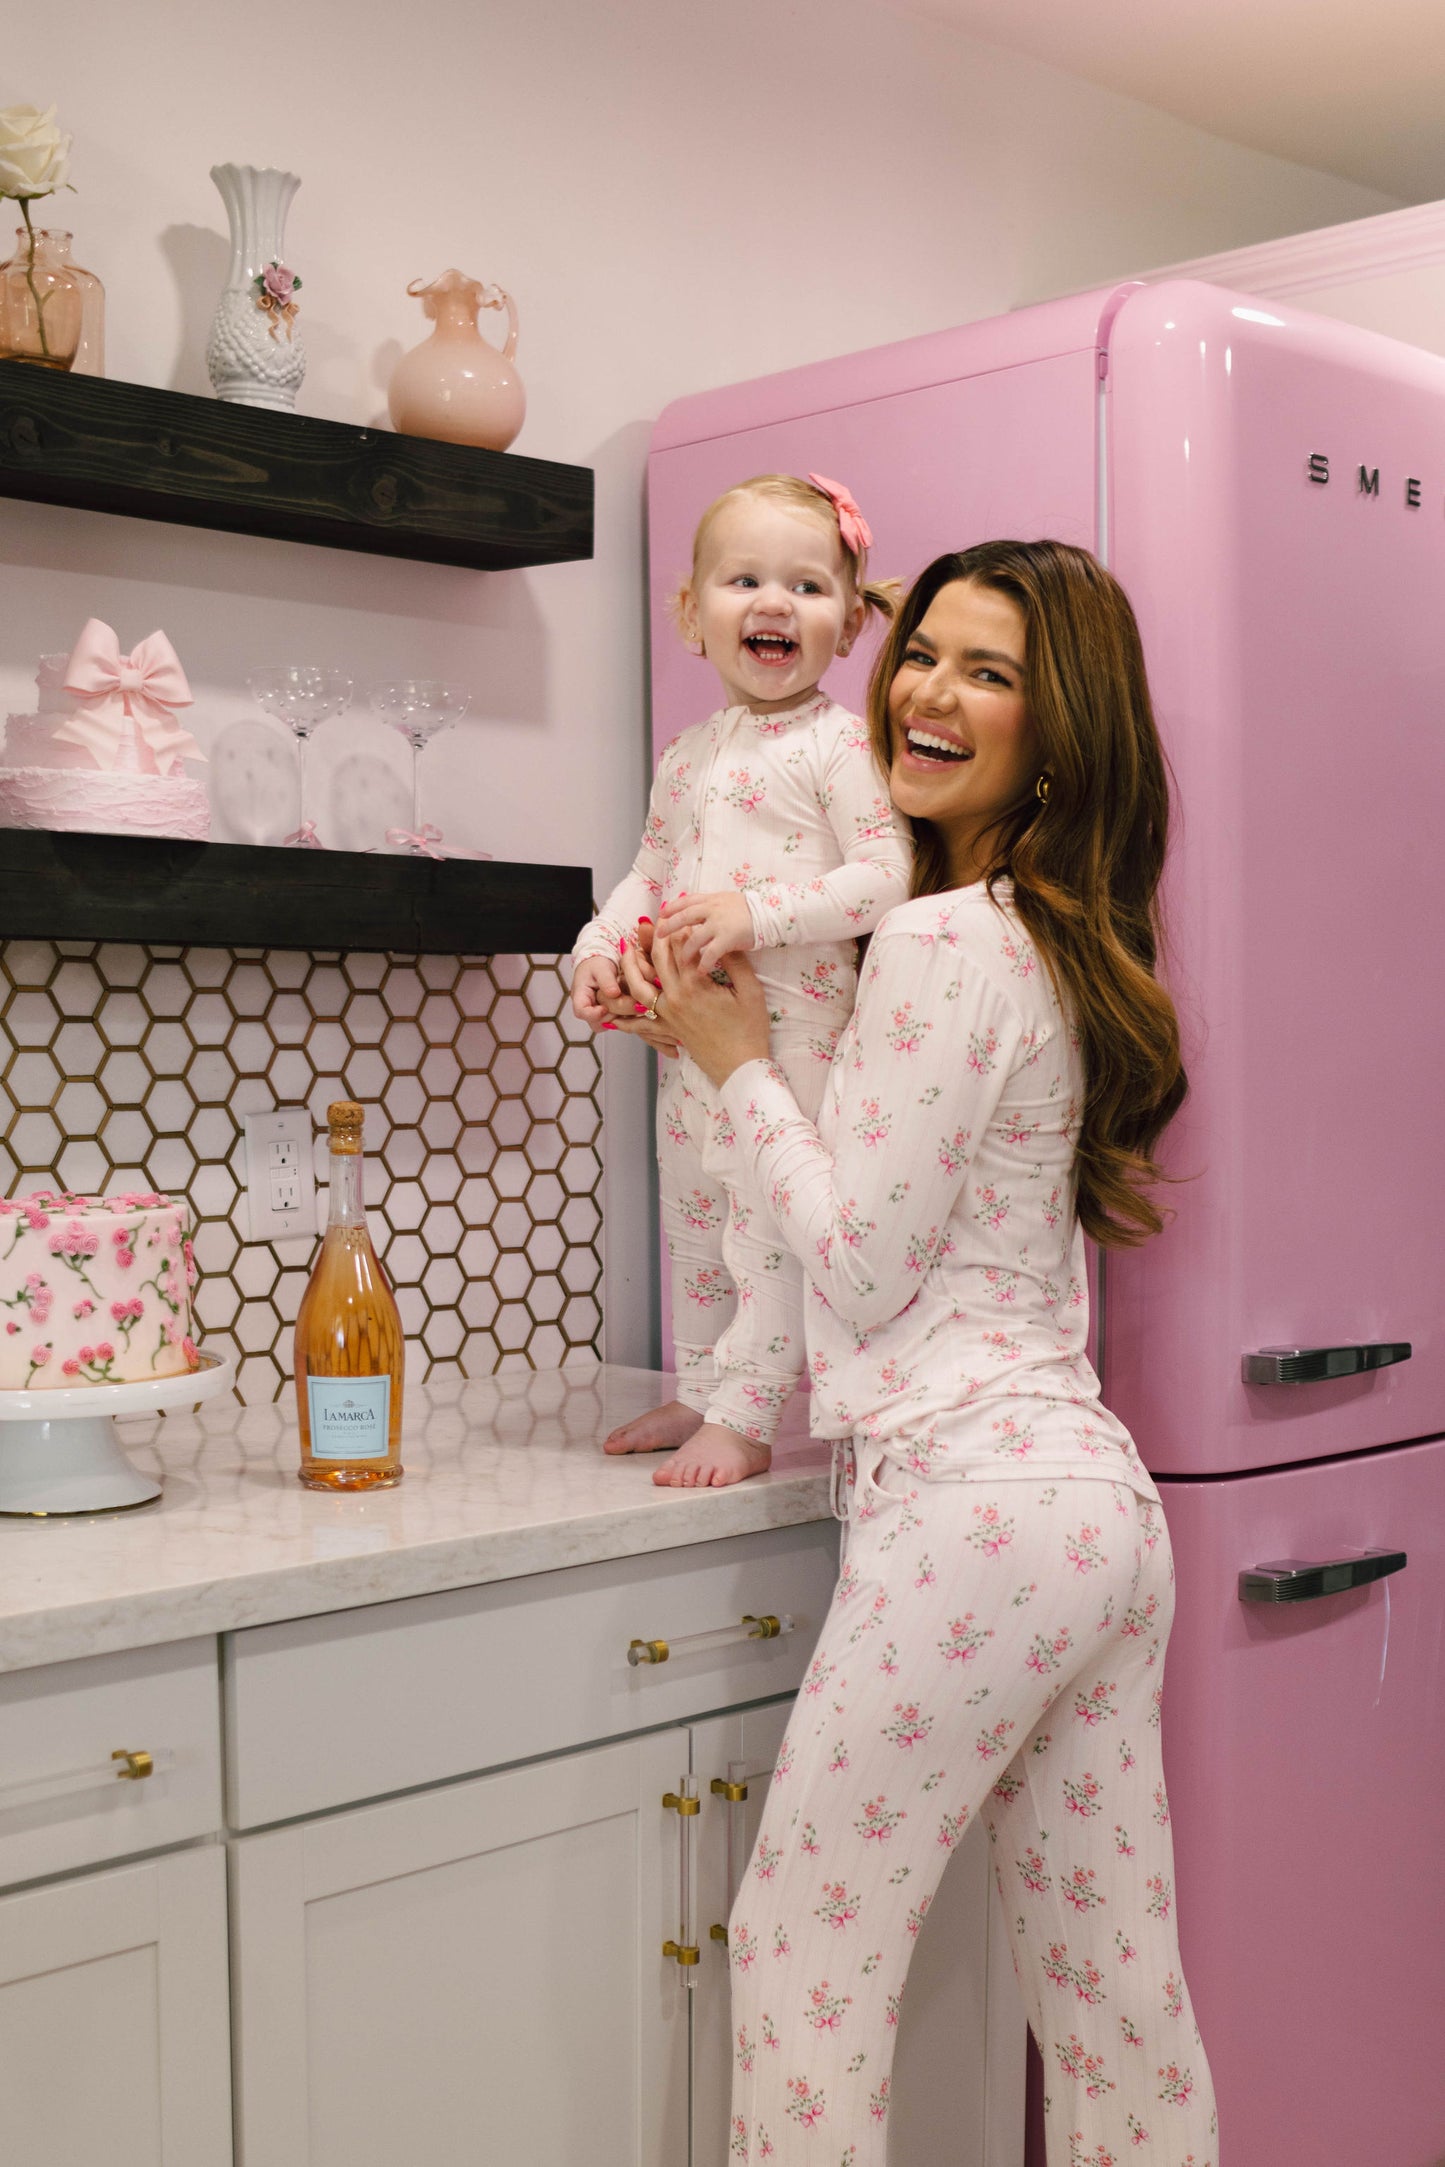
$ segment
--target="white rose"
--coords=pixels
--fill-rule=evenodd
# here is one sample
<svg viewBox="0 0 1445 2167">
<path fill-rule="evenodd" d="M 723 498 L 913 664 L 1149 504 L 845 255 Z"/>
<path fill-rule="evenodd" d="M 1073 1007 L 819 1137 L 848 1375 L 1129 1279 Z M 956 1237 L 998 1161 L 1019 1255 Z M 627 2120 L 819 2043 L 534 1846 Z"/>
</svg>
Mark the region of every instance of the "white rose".
<svg viewBox="0 0 1445 2167">
<path fill-rule="evenodd" d="M 63 134 L 55 124 L 55 106 L 43 111 L 25 104 L 0 109 L 0 196 L 18 199 L 47 195 L 65 184 L 72 137 Z"/>
</svg>

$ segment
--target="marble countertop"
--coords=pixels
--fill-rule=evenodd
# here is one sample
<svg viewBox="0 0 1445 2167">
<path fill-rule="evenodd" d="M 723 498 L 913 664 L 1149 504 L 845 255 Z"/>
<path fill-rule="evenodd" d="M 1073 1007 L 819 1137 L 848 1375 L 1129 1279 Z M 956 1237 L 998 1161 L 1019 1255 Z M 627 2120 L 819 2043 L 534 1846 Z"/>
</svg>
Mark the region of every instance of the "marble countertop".
<svg viewBox="0 0 1445 2167">
<path fill-rule="evenodd" d="M 661 1488 L 653 1484 L 654 1456 L 606 1457 L 599 1441 L 614 1426 L 670 1395 L 671 1379 L 646 1370 L 589 1365 L 408 1388 L 403 1443 L 406 1476 L 396 1490 L 350 1497 L 310 1492 L 298 1483 L 295 1415 L 290 1403 L 245 1409 L 228 1397 L 184 1415 L 134 1418 L 118 1425 L 133 1461 L 163 1478 L 162 1500 L 138 1511 L 64 1519 L 0 1520 L 0 1672 L 647 1552 L 823 1518 L 829 1511 L 826 1448 L 807 1442 L 804 1406 L 791 1410 L 771 1473 L 718 1491 Z"/>
</svg>

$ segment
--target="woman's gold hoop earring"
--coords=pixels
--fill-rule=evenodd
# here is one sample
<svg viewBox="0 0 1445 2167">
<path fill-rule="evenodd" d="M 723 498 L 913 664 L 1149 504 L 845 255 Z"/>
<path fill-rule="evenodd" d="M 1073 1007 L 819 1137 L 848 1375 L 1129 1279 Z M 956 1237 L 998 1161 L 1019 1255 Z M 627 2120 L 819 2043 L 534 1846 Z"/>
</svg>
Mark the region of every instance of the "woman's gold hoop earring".
<svg viewBox="0 0 1445 2167">
<path fill-rule="evenodd" d="M 1041 804 L 1047 805 L 1049 797 L 1051 778 L 1045 773 L 1041 773 L 1036 782 L 1036 795 Z"/>
</svg>

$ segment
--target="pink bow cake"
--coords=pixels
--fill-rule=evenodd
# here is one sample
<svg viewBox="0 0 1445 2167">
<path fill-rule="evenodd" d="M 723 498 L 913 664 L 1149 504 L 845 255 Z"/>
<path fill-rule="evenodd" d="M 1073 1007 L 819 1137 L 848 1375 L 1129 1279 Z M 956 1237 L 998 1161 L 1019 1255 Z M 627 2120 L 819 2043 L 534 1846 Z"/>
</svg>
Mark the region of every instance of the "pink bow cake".
<svg viewBox="0 0 1445 2167">
<path fill-rule="evenodd" d="M 210 833 L 210 811 L 205 787 L 186 773 L 182 761 L 205 757 L 193 736 L 177 721 L 176 710 L 192 705 L 191 690 L 173 646 L 162 631 L 153 632 L 125 655 L 113 628 L 91 618 L 68 657 L 43 656 L 37 675 L 37 712 L 9 716 L 0 763 L 0 826 L 166 836 L 204 841 Z"/>
</svg>

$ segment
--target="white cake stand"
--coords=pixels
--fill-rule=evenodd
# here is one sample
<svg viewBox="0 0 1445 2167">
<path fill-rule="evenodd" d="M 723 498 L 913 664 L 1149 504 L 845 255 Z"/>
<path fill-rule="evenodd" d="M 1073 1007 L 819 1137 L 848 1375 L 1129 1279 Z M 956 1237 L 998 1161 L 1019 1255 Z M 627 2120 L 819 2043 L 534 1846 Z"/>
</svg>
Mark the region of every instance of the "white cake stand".
<svg viewBox="0 0 1445 2167">
<path fill-rule="evenodd" d="M 235 1378 L 233 1358 L 202 1353 L 196 1369 L 159 1379 L 30 1391 L 0 1391 L 0 1515 L 38 1517 L 123 1510 L 150 1503 L 161 1495 L 160 1482 L 138 1471 L 123 1454 L 114 1416 L 159 1412 L 207 1400 L 227 1389 Z"/>
</svg>

